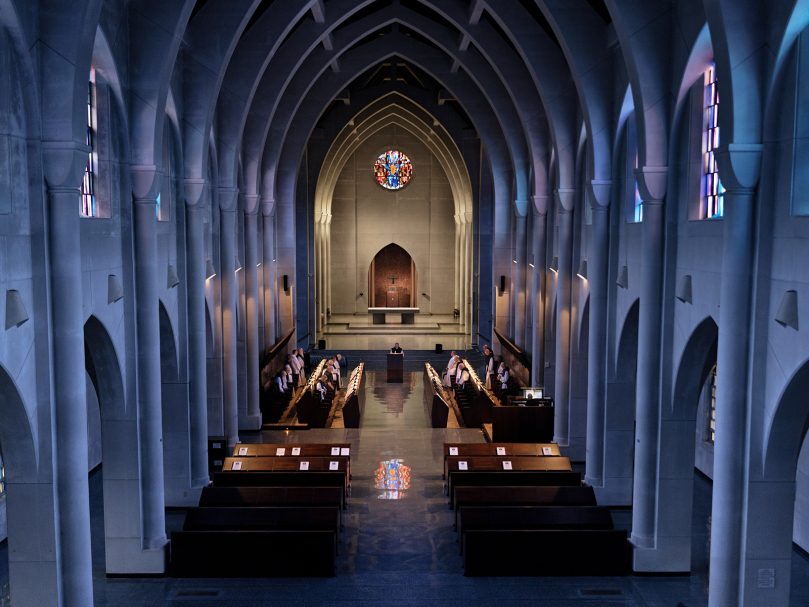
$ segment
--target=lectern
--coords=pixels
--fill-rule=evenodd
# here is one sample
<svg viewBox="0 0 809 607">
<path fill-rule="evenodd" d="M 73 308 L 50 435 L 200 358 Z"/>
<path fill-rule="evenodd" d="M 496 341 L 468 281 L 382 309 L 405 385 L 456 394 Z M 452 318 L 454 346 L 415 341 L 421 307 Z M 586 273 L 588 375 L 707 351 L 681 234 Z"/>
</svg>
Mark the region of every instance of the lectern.
<svg viewBox="0 0 809 607">
<path fill-rule="evenodd" d="M 403 383 L 403 363 L 404 353 L 387 353 L 387 383 Z"/>
</svg>

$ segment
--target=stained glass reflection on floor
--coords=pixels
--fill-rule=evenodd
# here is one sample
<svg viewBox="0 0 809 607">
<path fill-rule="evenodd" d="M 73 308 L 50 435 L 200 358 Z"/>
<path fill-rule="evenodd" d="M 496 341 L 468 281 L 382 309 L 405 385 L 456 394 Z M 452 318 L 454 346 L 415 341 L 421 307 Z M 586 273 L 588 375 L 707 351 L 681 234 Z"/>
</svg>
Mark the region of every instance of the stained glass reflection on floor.
<svg viewBox="0 0 809 607">
<path fill-rule="evenodd" d="M 404 463 L 404 459 L 395 458 L 392 459 L 380 461 L 374 476 L 374 487 L 382 492 L 378 495 L 378 499 L 389 500 L 395 500 L 404 499 L 410 486 L 411 472 L 410 467 Z"/>
</svg>

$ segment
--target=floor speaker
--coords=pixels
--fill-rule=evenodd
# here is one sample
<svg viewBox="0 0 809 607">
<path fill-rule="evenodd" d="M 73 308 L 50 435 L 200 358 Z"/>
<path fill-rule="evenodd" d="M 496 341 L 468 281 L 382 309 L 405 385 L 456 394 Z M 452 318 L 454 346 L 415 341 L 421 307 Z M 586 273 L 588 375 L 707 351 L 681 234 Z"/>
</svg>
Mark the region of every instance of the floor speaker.
<svg viewBox="0 0 809 607">
<path fill-rule="evenodd" d="M 443 346 L 441 343 L 437 343 L 435 346 L 435 353 L 442 353 L 443 351 Z"/>
<path fill-rule="evenodd" d="M 501 274 L 500 279 L 500 292 L 501 294 L 505 292 L 506 284 L 506 276 Z"/>
<path fill-rule="evenodd" d="M 324 339 L 319 339 L 318 342 L 318 349 L 321 350 L 325 350 L 326 348 L 326 340 Z"/>
</svg>

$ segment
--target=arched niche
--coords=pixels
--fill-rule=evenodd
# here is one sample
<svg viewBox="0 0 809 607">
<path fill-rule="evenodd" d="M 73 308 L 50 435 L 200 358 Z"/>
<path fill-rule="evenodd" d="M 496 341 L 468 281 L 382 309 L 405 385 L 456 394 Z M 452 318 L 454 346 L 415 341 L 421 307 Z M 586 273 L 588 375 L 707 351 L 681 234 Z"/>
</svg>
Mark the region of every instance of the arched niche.
<svg viewBox="0 0 809 607">
<path fill-rule="evenodd" d="M 368 286 L 370 307 L 417 307 L 416 300 L 417 279 L 415 262 L 410 254 L 399 245 L 392 243 L 379 250 L 371 262 L 368 273 Z"/>
</svg>

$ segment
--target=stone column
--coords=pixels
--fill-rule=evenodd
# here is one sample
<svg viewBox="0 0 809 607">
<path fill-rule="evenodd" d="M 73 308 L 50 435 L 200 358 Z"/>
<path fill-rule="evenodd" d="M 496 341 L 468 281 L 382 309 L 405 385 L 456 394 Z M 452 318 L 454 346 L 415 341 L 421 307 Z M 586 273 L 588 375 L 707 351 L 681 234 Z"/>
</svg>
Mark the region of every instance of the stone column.
<svg viewBox="0 0 809 607">
<path fill-rule="evenodd" d="M 60 598 L 59 604 L 68 607 L 82 607 L 93 603 L 87 444 L 87 411 L 82 299 L 82 263 L 79 234 L 80 185 L 87 158 L 87 148 L 81 144 L 69 142 L 44 142 L 43 161 L 48 190 L 48 218 L 47 229 L 50 259 L 51 320 L 53 381 L 52 402 L 53 425 L 52 434 L 56 509 L 58 517 L 55 522 L 58 538 L 56 559 L 58 572 L 57 581 Z M 36 584 L 37 580 L 28 580 L 28 584 Z"/>
<path fill-rule="evenodd" d="M 238 301 L 238 286 L 235 274 L 236 242 L 236 202 L 238 189 L 220 188 L 217 193 L 221 220 L 220 245 L 220 261 L 222 304 L 223 364 L 223 388 L 224 428 L 229 447 L 235 445 L 239 439 L 237 348 L 237 336 L 236 317 Z"/>
<path fill-rule="evenodd" d="M 642 570 L 647 569 L 642 549 L 653 549 L 655 544 L 658 447 L 658 437 L 660 413 L 660 376 L 663 258 L 664 198 L 666 193 L 667 167 L 644 167 L 636 170 L 636 174 L 639 190 L 643 200 L 643 215 L 641 245 L 640 297 L 636 397 L 636 417 L 632 530 L 631 539 L 636 548 L 635 555 L 635 568 Z"/>
<path fill-rule="evenodd" d="M 592 214 L 592 236 L 591 253 L 588 265 L 588 274 L 590 290 L 589 320 L 588 370 L 586 461 L 585 480 L 592 486 L 603 486 L 605 407 L 606 364 L 607 358 L 606 345 L 608 257 L 609 214 L 608 210 L 611 181 L 592 181 L 590 187 Z"/>
<path fill-rule="evenodd" d="M 515 256 L 516 262 L 514 270 L 514 283 L 512 296 L 514 301 L 514 318 L 513 337 L 515 344 L 522 348 L 526 348 L 526 344 L 521 343 L 525 334 L 526 318 L 526 270 L 527 266 L 526 255 L 527 216 L 525 210 L 527 206 L 527 201 L 515 201 L 516 208 L 514 217 L 515 237 Z"/>
<path fill-rule="evenodd" d="M 154 166 L 133 166 L 131 170 L 134 202 L 134 234 L 137 340 L 138 408 L 140 447 L 143 526 L 143 545 L 145 549 L 156 549 L 166 545 L 163 458 L 162 413 L 158 289 L 159 275 L 157 253 L 157 236 L 156 201 L 160 180 L 159 174 Z"/>
<path fill-rule="evenodd" d="M 259 341 L 259 317 L 258 312 L 259 302 L 258 275 L 258 195 L 249 195 L 244 198 L 246 202 L 244 235 L 245 243 L 245 260 L 244 264 L 245 280 L 246 317 L 244 321 L 246 329 L 247 355 L 246 365 L 247 397 L 247 419 L 242 421 L 242 427 L 257 430 L 261 428 L 260 396 Z"/>
<path fill-rule="evenodd" d="M 533 258 L 534 262 L 532 291 L 534 295 L 534 302 L 532 306 L 533 326 L 531 345 L 532 361 L 531 376 L 533 386 L 544 386 L 544 365 L 545 359 L 544 352 L 545 330 L 545 290 L 547 266 L 546 254 L 547 240 L 547 209 L 550 196 L 533 196 L 533 217 L 534 221 L 532 242 Z"/>
<path fill-rule="evenodd" d="M 554 397 L 555 412 L 554 427 L 554 441 L 563 446 L 569 446 L 569 397 L 570 375 L 571 286 L 574 269 L 572 265 L 573 227 L 573 206 L 575 189 L 560 189 L 555 192 L 557 197 L 559 220 L 559 234 L 557 290 L 556 299 L 556 334 L 555 355 L 556 359 Z"/>
<path fill-rule="evenodd" d="M 261 201 L 261 210 L 263 226 L 263 262 L 265 289 L 263 298 L 265 314 L 265 341 L 268 348 L 273 346 L 276 341 L 276 316 L 275 297 L 277 286 L 275 279 L 274 234 L 274 222 L 273 218 L 274 202 L 271 198 L 263 197 Z"/>
<path fill-rule="evenodd" d="M 188 298 L 188 335 L 189 401 L 191 478 L 193 487 L 205 486 L 209 481 L 208 470 L 207 444 L 208 434 L 207 403 L 207 369 L 205 299 L 206 260 L 204 238 L 204 206 L 203 195 L 206 185 L 203 179 L 185 181 L 186 239 L 187 262 L 186 283 Z"/>
<path fill-rule="evenodd" d="M 720 281 L 720 308 L 718 341 L 716 431 L 715 435 L 710 564 L 709 605 L 713 607 L 742 605 L 740 591 L 745 574 L 746 552 L 744 533 L 747 511 L 747 486 L 750 434 L 748 386 L 750 345 L 750 323 L 754 242 L 755 189 L 759 176 L 762 146 L 730 144 L 719 152 L 720 174 L 727 189 L 724 200 L 724 232 L 722 270 Z"/>
</svg>

